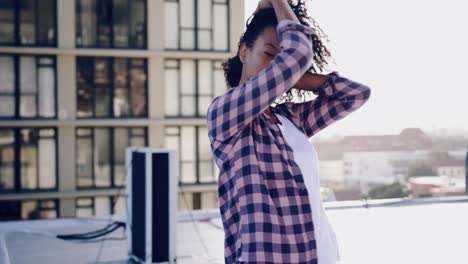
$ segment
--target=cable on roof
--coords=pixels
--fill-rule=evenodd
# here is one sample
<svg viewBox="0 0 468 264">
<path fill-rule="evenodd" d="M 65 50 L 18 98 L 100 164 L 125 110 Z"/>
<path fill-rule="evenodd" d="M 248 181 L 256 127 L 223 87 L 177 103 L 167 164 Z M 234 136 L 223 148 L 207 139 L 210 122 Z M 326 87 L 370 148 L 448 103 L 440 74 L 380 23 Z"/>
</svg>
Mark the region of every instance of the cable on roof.
<svg viewBox="0 0 468 264">
<path fill-rule="evenodd" d="M 122 228 L 126 229 L 126 225 L 125 222 L 122 222 L 116 221 L 112 223 L 101 229 L 85 233 L 73 234 L 61 235 L 59 235 L 55 236 L 59 239 L 66 240 L 88 240 L 97 238 L 109 234 L 122 227 Z"/>
</svg>

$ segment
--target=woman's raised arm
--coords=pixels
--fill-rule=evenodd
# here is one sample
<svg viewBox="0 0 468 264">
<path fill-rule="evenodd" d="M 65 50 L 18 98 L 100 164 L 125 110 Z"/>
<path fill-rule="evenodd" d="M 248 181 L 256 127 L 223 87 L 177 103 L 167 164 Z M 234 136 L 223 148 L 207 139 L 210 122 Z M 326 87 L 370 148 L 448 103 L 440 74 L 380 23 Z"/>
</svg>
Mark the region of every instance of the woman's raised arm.
<svg viewBox="0 0 468 264">
<path fill-rule="evenodd" d="M 215 98 L 208 108 L 207 115 L 207 121 L 210 140 L 214 140 L 223 142 L 229 139 L 238 133 L 249 124 L 282 94 L 296 83 L 312 64 L 312 58 L 313 54 L 312 43 L 309 36 L 313 32 L 311 28 L 304 26 L 297 22 L 291 20 L 283 19 L 277 24 L 277 30 L 280 46 L 279 51 L 268 66 L 259 72 L 256 76 L 229 90 L 224 94 Z"/>
</svg>

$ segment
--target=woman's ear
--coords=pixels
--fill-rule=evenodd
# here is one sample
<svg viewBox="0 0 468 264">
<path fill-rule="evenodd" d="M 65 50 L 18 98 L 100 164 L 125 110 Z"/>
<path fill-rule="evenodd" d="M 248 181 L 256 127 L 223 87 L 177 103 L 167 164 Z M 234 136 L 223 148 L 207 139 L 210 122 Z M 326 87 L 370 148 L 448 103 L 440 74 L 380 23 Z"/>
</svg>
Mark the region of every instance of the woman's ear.
<svg viewBox="0 0 468 264">
<path fill-rule="evenodd" d="M 242 43 L 239 49 L 239 55 L 240 61 L 243 63 L 241 64 L 245 64 L 248 51 L 248 48 L 246 44 L 244 43 Z"/>
</svg>

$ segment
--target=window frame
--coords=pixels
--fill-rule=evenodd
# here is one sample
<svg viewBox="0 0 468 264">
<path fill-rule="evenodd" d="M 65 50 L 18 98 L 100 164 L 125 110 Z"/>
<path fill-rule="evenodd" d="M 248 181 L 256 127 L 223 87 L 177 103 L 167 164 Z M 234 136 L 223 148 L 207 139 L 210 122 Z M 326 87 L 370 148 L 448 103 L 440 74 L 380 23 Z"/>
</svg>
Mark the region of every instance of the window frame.
<svg viewBox="0 0 468 264">
<path fill-rule="evenodd" d="M 222 66 L 221 67 L 222 60 L 212 59 L 190 59 L 172 58 L 168 58 L 164 60 L 164 74 L 166 74 L 166 70 L 177 70 L 178 86 L 174 89 L 177 89 L 178 111 L 178 115 L 168 115 L 165 108 L 164 111 L 164 117 L 168 119 L 189 118 L 206 118 L 206 109 L 201 114 L 199 110 L 200 98 L 203 97 L 211 96 L 212 100 L 216 97 L 215 80 L 215 75 L 217 71 L 221 71 L 224 77 L 224 72 Z M 194 62 L 194 69 L 193 69 L 195 80 L 195 92 L 193 95 L 182 95 L 182 78 L 181 63 L 183 60 L 192 61 Z M 200 82 L 200 61 L 207 61 L 211 63 L 211 80 L 210 94 L 201 94 L 200 90 L 199 80 Z M 184 115 L 182 112 L 182 105 L 181 98 L 191 96 L 192 96 L 195 98 L 195 102 L 194 109 L 195 115 Z M 174 62 L 178 65 L 174 67 L 170 66 L 167 66 L 167 62 Z M 167 79 L 164 85 L 166 89 L 167 83 Z M 164 101 L 165 106 L 168 102 Z"/>
<path fill-rule="evenodd" d="M 50 55 L 21 54 L 20 54 L 16 54 L 0 53 L 1 57 L 13 57 L 14 86 L 14 92 L 9 96 L 14 96 L 14 116 L 0 116 L 0 121 L 5 120 L 53 120 L 57 119 L 58 105 L 58 94 L 57 71 L 57 60 L 56 56 Z M 30 117 L 22 117 L 20 109 L 21 103 L 21 77 L 20 62 L 21 57 L 32 57 L 35 59 L 36 75 L 36 116 Z M 54 72 L 53 76 L 54 80 L 54 116 L 48 117 L 40 116 L 39 109 L 40 109 L 38 97 L 40 92 L 39 87 L 39 83 L 38 76 L 40 67 L 52 68 Z M 52 65 L 43 65 L 39 62 L 41 58 L 46 58 L 52 60 Z"/>
<path fill-rule="evenodd" d="M 14 25 L 14 34 L 12 43 L 4 42 L 0 42 L 0 46 L 7 46 L 30 47 L 58 47 L 57 16 L 57 0 L 53 0 L 53 8 L 52 6 L 54 17 L 53 15 L 54 31 L 54 39 L 52 44 L 47 44 L 39 43 L 39 29 L 40 22 L 39 24 L 40 15 L 38 6 L 40 1 L 36 1 L 34 9 L 35 15 L 35 19 L 34 17 L 35 22 L 34 26 L 35 32 L 35 44 L 21 44 L 21 20 L 20 16 L 21 2 L 22 1 L 17 0 L 13 1 L 14 8 L 13 6 L 14 19 L 13 17 Z"/>
<path fill-rule="evenodd" d="M 183 173 L 182 166 L 184 162 L 181 155 L 178 160 L 179 161 L 178 168 L 179 172 L 181 172 L 181 176 L 178 183 L 179 186 L 200 186 L 205 184 L 210 185 L 216 183 L 217 179 L 215 164 L 214 158 L 207 160 L 201 159 L 200 154 L 200 149 L 199 138 L 201 134 L 200 132 L 200 128 L 206 128 L 206 126 L 200 125 L 169 125 L 164 127 L 164 138 L 171 137 L 178 137 L 178 143 L 179 141 L 178 149 L 175 151 L 178 153 L 182 153 L 182 149 L 181 147 L 183 143 L 182 139 L 182 135 L 181 128 L 186 127 L 190 127 L 194 128 L 195 132 L 194 138 L 195 142 L 194 148 L 195 160 L 193 161 L 195 164 L 195 182 L 183 182 L 182 171 Z M 201 177 L 200 172 L 200 163 L 206 163 L 210 162 L 213 174 L 213 181 L 203 182 L 205 181 L 200 181 Z M 167 131 L 168 127 L 170 129 L 178 128 L 178 132 L 172 133 L 168 133 Z M 166 148 L 169 147 L 165 145 Z"/>
<path fill-rule="evenodd" d="M 60 160 L 58 153 L 58 129 L 55 127 L 18 127 L 8 128 L 0 127 L 0 130 L 13 130 L 14 141 L 13 146 L 14 150 L 14 154 L 13 167 L 14 173 L 13 175 L 14 185 L 12 189 L 2 189 L 1 191 L 4 193 L 34 193 L 43 192 L 58 191 L 59 181 L 58 169 Z M 53 188 L 39 188 L 40 173 L 39 175 L 40 170 L 39 155 L 40 155 L 38 146 L 37 145 L 38 152 L 36 159 L 37 159 L 37 187 L 34 189 L 23 189 L 21 185 L 21 149 L 22 145 L 21 138 L 21 129 L 31 129 L 36 130 L 38 135 L 38 139 L 37 144 L 41 138 L 45 138 L 49 139 L 52 138 L 55 142 L 55 152 L 56 156 L 55 171 L 55 180 L 56 186 Z M 40 137 L 40 130 L 54 130 L 54 136 L 52 137 Z"/>
<path fill-rule="evenodd" d="M 90 196 L 76 197 L 75 200 L 75 216 L 78 217 L 77 214 L 77 210 L 80 209 L 92 209 L 92 216 L 96 216 L 96 198 L 107 198 L 109 203 L 110 215 L 114 215 L 116 212 L 115 207 L 117 203 L 118 199 L 125 199 L 125 195 L 119 193 L 115 195 L 102 195 Z M 77 203 L 81 199 L 90 199 L 91 201 L 91 205 L 87 206 L 82 206 Z"/>
<path fill-rule="evenodd" d="M 75 173 L 76 177 L 75 184 L 77 190 L 89 190 L 117 188 L 121 188 L 125 186 L 125 184 L 121 185 L 116 184 L 115 165 L 115 156 L 113 155 L 115 147 L 115 129 L 128 129 L 128 135 L 127 139 L 130 144 L 133 133 L 132 135 L 132 129 L 143 129 L 145 135 L 136 137 L 144 137 L 145 146 L 148 146 L 148 127 L 144 126 L 130 127 L 115 126 L 109 127 L 97 127 L 83 126 L 79 126 L 75 128 L 75 139 L 83 138 L 87 138 L 91 140 L 91 155 L 92 157 L 91 162 L 92 166 L 91 171 L 91 178 L 92 182 L 90 186 L 80 186 L 79 183 L 78 166 L 77 159 L 75 159 Z M 109 153 L 113 153 L 109 156 L 110 178 L 110 182 L 109 186 L 97 186 L 96 184 L 95 163 L 94 159 L 95 155 L 94 153 L 95 147 L 95 129 L 106 129 L 109 133 L 108 144 L 109 142 Z M 78 136 L 78 129 L 87 129 L 91 130 L 90 135 L 82 136 Z M 78 158 L 78 140 L 75 140 L 75 154 Z"/>
<path fill-rule="evenodd" d="M 164 3 L 169 2 L 177 3 L 177 19 L 178 23 L 177 34 L 178 34 L 177 47 L 175 48 L 170 48 L 166 47 L 166 43 L 164 43 L 164 49 L 167 51 L 186 51 L 209 52 L 229 52 L 231 47 L 231 17 L 230 13 L 231 7 L 230 0 L 226 0 L 226 3 L 220 3 L 215 0 L 211 0 L 211 8 L 215 5 L 226 5 L 227 11 L 227 46 L 225 50 L 223 48 L 222 50 L 214 49 L 213 32 L 213 27 L 214 19 L 212 19 L 212 25 L 210 30 L 212 34 L 211 47 L 210 49 L 200 49 L 198 41 L 199 37 L 199 30 L 208 30 L 199 26 L 198 19 L 198 8 L 199 10 L 198 0 L 191 0 L 194 1 L 194 28 L 187 28 L 181 26 L 181 13 L 180 0 L 164 0 Z M 192 49 L 182 48 L 181 41 L 181 31 L 188 29 L 192 29 L 194 32 L 194 48 Z M 166 28 L 163 29 L 166 30 Z"/>
<path fill-rule="evenodd" d="M 99 57 L 77 56 L 76 59 L 76 73 L 77 77 L 80 69 L 80 65 L 79 60 L 88 60 L 92 61 L 92 67 L 93 67 L 91 75 L 92 83 L 90 84 L 93 89 L 92 100 L 92 116 L 78 116 L 79 111 L 78 106 L 79 108 L 79 87 L 78 78 L 76 78 L 76 118 L 80 120 L 91 119 L 135 119 L 148 118 L 149 114 L 148 97 L 148 58 L 122 57 Z M 116 116 L 113 107 L 113 103 L 115 96 L 115 58 L 120 59 L 125 59 L 127 67 L 127 90 L 130 92 L 127 98 L 131 98 L 131 78 L 130 74 L 133 67 L 138 68 L 140 67 L 132 66 L 132 60 L 143 60 L 144 64 L 142 68 L 146 76 L 145 87 L 145 114 L 140 116 L 136 115 Z M 109 115 L 103 116 L 96 115 L 96 94 L 95 71 L 96 59 L 105 60 L 108 68 L 108 75 L 109 87 L 108 95 L 110 99 L 109 108 Z M 131 101 L 129 101 L 130 105 Z"/>
<path fill-rule="evenodd" d="M 136 0 L 143 3 L 145 12 L 144 11 L 143 28 L 144 38 L 144 42 L 142 47 L 137 47 L 129 45 L 126 47 L 119 47 L 115 45 L 115 37 L 113 28 L 115 23 L 113 12 L 114 12 L 114 6 L 113 1 L 110 1 L 106 8 L 109 13 L 110 11 L 109 17 L 107 21 L 111 29 L 109 35 L 109 46 L 100 46 L 102 45 L 99 40 L 99 26 L 100 24 L 98 16 L 99 5 L 96 3 L 100 0 L 92 0 L 96 2 L 95 10 L 94 10 L 96 17 L 96 24 L 94 28 L 96 31 L 96 42 L 92 45 L 85 45 L 77 43 L 78 35 L 78 24 L 80 23 L 81 28 L 81 19 L 79 23 L 79 14 L 81 14 L 81 0 L 75 0 L 74 10 L 76 15 L 74 22 L 76 30 L 75 35 L 75 47 L 82 49 L 112 49 L 135 50 L 144 50 L 148 49 L 148 13 L 146 12 L 148 7 L 147 0 Z M 127 24 L 128 28 L 128 32 L 127 34 L 129 41 L 131 38 L 131 29 L 130 18 Z M 130 11 L 129 5 L 131 0 L 127 0 L 127 5 Z M 128 14 L 129 19 L 131 14 Z"/>
<path fill-rule="evenodd" d="M 39 214 L 42 211 L 46 211 L 53 210 L 55 209 L 56 217 L 57 218 L 38 218 L 41 219 L 56 219 L 60 218 L 60 200 L 55 198 L 36 199 L 32 199 L 28 198 L 29 199 L 19 200 L 12 200 L 0 201 L 0 205 L 4 205 L 4 203 L 8 203 L 18 207 L 19 211 L 19 218 L 8 218 L 8 215 L 4 215 L 0 214 L 0 222 L 3 221 L 14 221 L 31 220 L 35 220 L 33 219 L 23 219 L 22 216 L 23 204 L 29 202 L 36 202 L 37 204 L 36 208 L 39 210 Z M 42 204 L 47 202 L 53 202 L 55 208 L 49 208 L 46 207 Z M 1 218 L 4 217 L 6 218 Z"/>
</svg>

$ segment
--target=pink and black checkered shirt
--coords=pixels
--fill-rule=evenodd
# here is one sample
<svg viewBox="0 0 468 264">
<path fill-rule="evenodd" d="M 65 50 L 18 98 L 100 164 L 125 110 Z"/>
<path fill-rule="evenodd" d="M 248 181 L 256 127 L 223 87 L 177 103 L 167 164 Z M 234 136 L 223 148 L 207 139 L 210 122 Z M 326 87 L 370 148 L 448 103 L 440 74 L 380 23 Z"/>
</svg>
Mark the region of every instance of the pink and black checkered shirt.
<svg viewBox="0 0 468 264">
<path fill-rule="evenodd" d="M 309 138 L 336 121 L 341 119 L 362 106 L 370 96 L 370 88 L 341 76 L 335 71 L 328 74 L 328 80 L 312 93 L 318 96 L 311 101 L 298 103 L 288 102 L 271 107 L 275 100 L 298 81 L 311 65 L 313 52 L 310 36 L 313 32 L 311 28 L 292 21 L 282 20 L 277 27 L 280 47 L 280 51 L 266 68 L 259 72 L 257 76 L 229 90 L 224 94 L 215 98 L 209 107 L 207 113 L 208 136 L 215 161 L 220 170 L 218 181 L 218 201 L 225 233 L 224 248 L 225 264 L 237 263 L 240 255 L 245 263 L 274 263 L 307 264 L 318 263 L 316 251 L 316 243 L 310 205 L 307 190 L 299 167 L 294 161 L 293 150 L 286 142 L 278 126 L 264 111 L 268 107 L 273 111 L 286 117 Z"/>
</svg>

